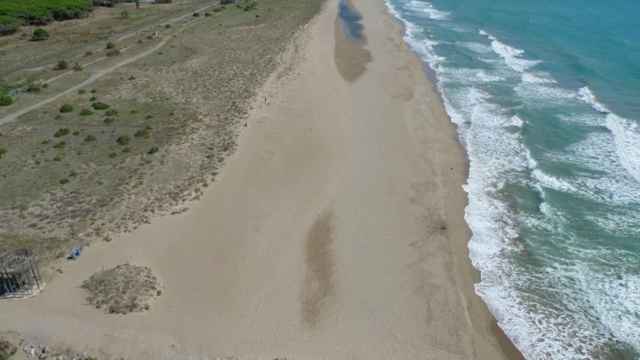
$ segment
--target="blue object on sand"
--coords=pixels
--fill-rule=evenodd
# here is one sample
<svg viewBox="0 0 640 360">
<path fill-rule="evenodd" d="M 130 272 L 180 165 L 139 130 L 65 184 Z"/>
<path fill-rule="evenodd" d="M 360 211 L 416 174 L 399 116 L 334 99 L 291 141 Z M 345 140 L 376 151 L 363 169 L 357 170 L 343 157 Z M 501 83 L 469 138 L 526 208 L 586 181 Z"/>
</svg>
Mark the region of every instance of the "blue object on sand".
<svg viewBox="0 0 640 360">
<path fill-rule="evenodd" d="M 79 257 L 81 253 L 81 248 L 79 247 L 74 247 L 71 251 L 67 259 L 69 260 L 73 260 Z"/>
</svg>

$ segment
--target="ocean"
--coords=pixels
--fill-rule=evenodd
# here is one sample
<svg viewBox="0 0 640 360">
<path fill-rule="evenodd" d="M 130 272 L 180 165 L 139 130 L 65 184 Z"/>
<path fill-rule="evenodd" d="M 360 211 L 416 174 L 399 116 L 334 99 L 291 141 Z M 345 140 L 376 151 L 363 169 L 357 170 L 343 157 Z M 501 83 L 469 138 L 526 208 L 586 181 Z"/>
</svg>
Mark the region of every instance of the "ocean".
<svg viewBox="0 0 640 360">
<path fill-rule="evenodd" d="M 559 1 L 535 0 L 386 0 L 390 10 L 405 26 L 405 40 L 435 75 L 438 88 L 468 156 L 470 169 L 466 189 L 469 201 L 465 216 L 473 234 L 469 244 L 471 262 L 482 274 L 476 289 L 502 328 L 527 359 L 640 359 L 640 0 L 567 0 Z"/>
</svg>

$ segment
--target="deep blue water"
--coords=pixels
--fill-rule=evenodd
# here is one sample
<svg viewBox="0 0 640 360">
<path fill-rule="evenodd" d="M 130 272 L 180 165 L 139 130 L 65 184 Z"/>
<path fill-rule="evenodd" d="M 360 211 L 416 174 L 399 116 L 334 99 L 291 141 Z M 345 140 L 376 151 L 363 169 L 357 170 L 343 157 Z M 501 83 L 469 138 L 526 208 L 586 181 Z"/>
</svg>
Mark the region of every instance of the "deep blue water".
<svg viewBox="0 0 640 360">
<path fill-rule="evenodd" d="M 465 217 L 473 233 L 469 246 L 471 259 L 483 276 L 476 288 L 509 336 L 528 359 L 640 359 L 640 126 L 640 1 L 551 0 L 386 0 L 391 10 L 406 26 L 405 39 L 435 73 L 445 105 L 470 159 L 470 175 L 465 189 L 470 197 Z"/>
</svg>

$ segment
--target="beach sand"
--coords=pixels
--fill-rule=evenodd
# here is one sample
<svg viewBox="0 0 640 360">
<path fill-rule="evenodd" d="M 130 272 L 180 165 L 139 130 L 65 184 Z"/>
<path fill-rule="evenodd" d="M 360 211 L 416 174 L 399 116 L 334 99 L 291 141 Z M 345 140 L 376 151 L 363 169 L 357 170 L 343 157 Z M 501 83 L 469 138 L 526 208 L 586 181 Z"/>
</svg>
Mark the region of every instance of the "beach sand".
<svg viewBox="0 0 640 360">
<path fill-rule="evenodd" d="M 483 302 L 472 291 L 476 275 L 467 257 L 468 229 L 464 221 L 466 161 L 455 132 L 418 59 L 403 44 L 400 26 L 390 17 L 382 1 L 353 0 L 351 4 L 361 12 L 366 41 L 345 44 L 336 21 L 338 1 L 328 0 L 322 12 L 299 34 L 284 58 L 282 71 L 273 75 L 257 98 L 236 150 L 204 197 L 183 214 L 161 217 L 109 243 L 94 244 L 35 298 L 0 303 L 0 330 L 15 330 L 29 336 L 129 359 L 213 359 L 227 356 L 240 359 L 517 359 L 518 353 L 501 334 Z M 152 268 L 163 284 L 163 293 L 145 314 L 111 315 L 87 305 L 80 284 L 94 272 L 127 262 Z M 344 59 L 354 53 L 359 59 Z"/>
</svg>

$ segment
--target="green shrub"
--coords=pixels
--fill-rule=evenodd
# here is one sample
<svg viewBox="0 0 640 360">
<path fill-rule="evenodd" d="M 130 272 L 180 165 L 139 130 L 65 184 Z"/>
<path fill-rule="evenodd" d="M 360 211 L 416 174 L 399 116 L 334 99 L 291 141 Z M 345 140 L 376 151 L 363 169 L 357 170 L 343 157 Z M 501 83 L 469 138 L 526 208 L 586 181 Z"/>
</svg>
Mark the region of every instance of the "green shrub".
<svg viewBox="0 0 640 360">
<path fill-rule="evenodd" d="M 49 34 L 48 31 L 42 28 L 37 28 L 33 31 L 31 39 L 33 41 L 41 41 L 46 40 L 49 38 Z"/>
<path fill-rule="evenodd" d="M 86 109 L 81 110 L 81 112 L 79 114 L 82 116 L 88 116 L 93 115 L 93 112 L 91 110 L 84 108 Z"/>
<path fill-rule="evenodd" d="M 48 139 L 46 139 L 42 141 L 41 144 L 44 145 L 49 144 L 50 140 Z"/>
<path fill-rule="evenodd" d="M 115 158 L 117 155 L 117 153 L 113 152 L 111 152 L 108 156 L 111 158 Z"/>
<path fill-rule="evenodd" d="M 69 104 L 64 104 L 59 108 L 60 113 L 68 113 L 73 111 L 73 106 Z"/>
<path fill-rule="evenodd" d="M 60 179 L 59 182 L 62 185 L 66 184 L 70 181 L 66 178 L 62 178 L 64 179 Z"/>
<path fill-rule="evenodd" d="M 160 149 L 156 146 L 154 146 L 150 148 L 147 152 L 148 155 L 149 153 L 149 155 L 157 153 L 159 150 Z"/>
<path fill-rule="evenodd" d="M 78 89 L 78 94 L 79 94 L 81 95 L 86 93 L 86 90 L 84 89 L 80 89 L 79 91 Z"/>
<path fill-rule="evenodd" d="M 95 136 L 90 134 L 91 135 L 87 135 L 84 140 L 86 142 L 91 142 L 96 141 L 96 137 Z"/>
<path fill-rule="evenodd" d="M 52 160 L 57 162 L 62 161 L 63 157 L 63 156 L 59 154 L 55 156 Z"/>
<path fill-rule="evenodd" d="M 76 131 L 73 131 L 72 135 L 77 136 L 81 135 L 80 134 L 80 131 L 78 130 L 74 130 Z"/>
<path fill-rule="evenodd" d="M 8 106 L 12 104 L 13 104 L 14 100 L 10 95 L 4 94 L 0 94 L 0 106 Z"/>
<path fill-rule="evenodd" d="M 104 47 L 108 50 L 113 49 L 115 49 L 115 45 L 112 41 L 108 41 L 110 42 L 107 42 L 106 47 Z"/>
<path fill-rule="evenodd" d="M 75 62 L 73 68 L 74 71 L 80 71 L 84 68 L 77 62 Z"/>
<path fill-rule="evenodd" d="M 57 138 L 58 137 L 62 137 L 68 135 L 70 132 L 71 131 L 67 128 L 60 128 L 55 132 L 53 136 Z"/>
<path fill-rule="evenodd" d="M 105 113 L 106 116 L 117 116 L 118 114 L 117 110 L 116 110 L 112 108 L 112 109 L 107 110 Z"/>
<path fill-rule="evenodd" d="M 120 55 L 120 50 L 118 49 L 111 49 L 106 52 L 106 56 L 111 57 L 117 56 Z"/>
<path fill-rule="evenodd" d="M 18 350 L 17 346 L 10 342 L 4 339 L 0 339 L 0 360 L 4 360 L 12 358 L 16 353 Z"/>
<path fill-rule="evenodd" d="M 97 99 L 97 97 L 93 96 L 91 97 L 90 97 L 89 101 L 92 102 L 96 101 Z"/>
<path fill-rule="evenodd" d="M 93 94 L 97 93 L 97 90 L 96 89 L 92 89 L 91 92 Z"/>
<path fill-rule="evenodd" d="M 96 102 L 92 104 L 92 107 L 96 110 L 105 110 L 109 108 L 109 105 L 105 103 L 100 102 Z"/>
<path fill-rule="evenodd" d="M 152 129 L 150 126 L 147 126 L 143 129 L 138 130 L 134 133 L 134 137 L 137 137 L 148 138 Z"/>
<path fill-rule="evenodd" d="M 69 65 L 67 61 L 65 60 L 61 60 L 55 65 L 54 70 L 65 70 L 69 68 Z"/>
<path fill-rule="evenodd" d="M 106 117 L 103 121 L 107 125 L 112 123 L 116 120 L 112 117 Z"/>
<path fill-rule="evenodd" d="M 18 29 L 21 24 L 21 21 L 13 17 L 4 15 L 0 15 L 0 35 L 9 35 L 15 33 Z"/>
<path fill-rule="evenodd" d="M 120 18 L 125 19 L 129 18 L 129 14 L 127 10 L 122 10 L 120 14 Z"/>
<path fill-rule="evenodd" d="M 116 141 L 118 144 L 123 146 L 128 145 L 130 141 L 130 137 L 127 135 L 122 135 L 117 138 Z"/>
<path fill-rule="evenodd" d="M 57 143 L 53 146 L 53 148 L 60 149 L 64 148 L 66 145 L 65 141 L 61 141 Z"/>
<path fill-rule="evenodd" d="M 4 158 L 3 157 L 7 152 L 7 150 L 5 148 L 1 147 L 0 148 L 0 159 Z"/>
</svg>

